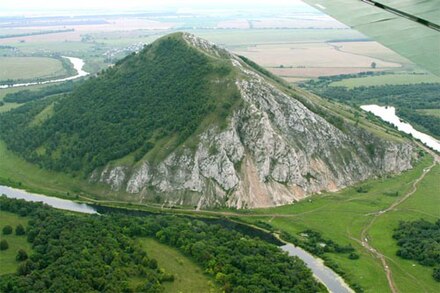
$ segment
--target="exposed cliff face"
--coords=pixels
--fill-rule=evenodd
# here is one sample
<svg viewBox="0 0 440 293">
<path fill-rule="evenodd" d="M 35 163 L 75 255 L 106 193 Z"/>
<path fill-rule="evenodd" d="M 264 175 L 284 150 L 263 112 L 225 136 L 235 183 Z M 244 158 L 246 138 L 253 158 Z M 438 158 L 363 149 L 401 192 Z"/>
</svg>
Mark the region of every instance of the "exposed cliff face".
<svg viewBox="0 0 440 293">
<path fill-rule="evenodd" d="M 339 129 L 295 99 L 285 93 L 264 77 L 249 67 L 237 57 L 207 42 L 185 33 L 184 38 L 190 45 L 215 58 L 229 58 L 232 65 L 239 73 L 235 83 L 241 94 L 241 105 L 234 108 L 229 116 L 227 126 L 223 127 L 215 124 L 209 126 L 196 137 L 197 143 L 196 147 L 180 146 L 160 162 L 153 163 L 145 160 L 133 166 L 108 165 L 102 172 L 95 171 L 90 180 L 103 182 L 110 185 L 112 189 L 130 193 L 142 200 L 153 200 L 158 196 L 164 202 L 202 207 L 220 205 L 241 208 L 266 207 L 291 203 L 313 193 L 324 191 L 334 191 L 365 179 L 390 173 L 397 173 L 410 168 L 413 146 L 407 142 L 396 142 L 381 138 L 351 124 L 344 124 L 344 131 Z"/>
</svg>

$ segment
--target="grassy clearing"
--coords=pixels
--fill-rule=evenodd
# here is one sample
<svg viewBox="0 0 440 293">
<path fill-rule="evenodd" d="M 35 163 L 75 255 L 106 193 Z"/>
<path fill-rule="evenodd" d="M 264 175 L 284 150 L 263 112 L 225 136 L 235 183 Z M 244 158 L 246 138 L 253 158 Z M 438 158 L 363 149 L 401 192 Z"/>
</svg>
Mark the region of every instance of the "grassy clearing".
<svg viewBox="0 0 440 293">
<path fill-rule="evenodd" d="M 165 292 L 218 292 L 214 285 L 214 282 L 208 276 L 203 274 L 202 270 L 188 258 L 176 250 L 153 239 L 149 238 L 143 238 L 138 240 L 149 256 L 157 260 L 159 267 L 165 269 L 166 272 L 173 274 L 175 278 L 174 282 L 167 282 L 163 284 L 165 288 Z"/>
<path fill-rule="evenodd" d="M 6 80 L 10 79 L 15 80 L 25 80 L 39 78 L 45 78 L 43 79 L 65 75 L 67 74 L 66 70 L 63 68 L 62 64 L 59 60 L 51 58 L 39 57 L 0 57 L 0 80 Z"/>
<path fill-rule="evenodd" d="M 358 193 L 355 187 L 345 189 L 338 193 L 311 197 L 310 201 L 304 201 L 291 205 L 268 209 L 259 209 L 252 212 L 261 213 L 259 218 L 241 216 L 242 220 L 253 223 L 261 219 L 270 224 L 275 228 L 292 234 L 296 234 L 306 229 L 310 229 L 320 232 L 324 238 L 330 239 L 341 245 L 351 244 L 361 256 L 356 260 L 349 260 L 346 255 L 334 254 L 328 254 L 347 274 L 348 278 L 359 284 L 368 292 L 389 292 L 387 281 L 382 267 L 378 260 L 369 254 L 355 239 L 360 237 L 361 231 L 371 218 L 367 214 L 384 209 L 398 198 L 387 194 L 398 192 L 400 197 L 408 191 L 412 183 L 432 161 L 430 157 L 425 157 L 413 170 L 405 172 L 400 175 L 391 178 L 367 181 L 361 184 L 369 191 L 365 193 Z M 431 198 L 438 197 L 438 190 L 430 182 L 438 173 L 432 172 L 420 185 L 420 192 L 414 195 L 405 203 L 406 207 L 418 209 L 425 213 L 427 212 L 423 205 L 425 199 L 420 196 L 421 192 Z M 384 217 L 374 225 L 371 233 L 372 238 L 383 242 L 384 247 L 394 245 L 391 235 L 394 228 L 395 222 L 389 221 Z M 427 274 L 427 276 L 419 279 L 430 292 L 435 292 L 436 286 L 435 281 L 430 277 L 431 268 L 424 268 L 417 266 L 411 269 L 417 271 L 416 276 Z M 393 268 L 393 274 L 402 292 L 414 292 L 414 286 L 407 285 L 411 280 L 401 281 L 408 276 L 403 272 Z M 392 249 L 384 251 L 388 257 L 394 257 L 399 266 L 405 261 L 394 256 L 396 250 Z M 401 212 L 402 219 L 406 217 L 406 212 Z M 378 248 L 382 251 L 382 246 L 378 243 Z M 436 215 L 431 210 L 429 214 Z M 430 209 L 437 206 L 431 205 Z M 373 246 L 377 245 L 373 241 Z"/>
<path fill-rule="evenodd" d="M 418 109 L 417 112 L 419 112 L 419 113 L 431 116 L 438 117 L 440 118 L 440 109 Z"/>
<path fill-rule="evenodd" d="M 54 172 L 42 169 L 20 158 L 7 149 L 3 141 L 0 141 L 0 184 L 21 188 L 25 188 L 32 192 L 72 199 L 75 199 L 74 194 L 84 193 L 106 195 L 109 199 L 113 193 L 106 193 L 106 188 L 99 184 L 92 185 L 83 179 L 58 172 Z"/>
<path fill-rule="evenodd" d="M 341 86 L 351 88 L 362 86 L 368 86 L 391 85 L 411 84 L 426 83 L 435 83 L 440 82 L 440 77 L 430 74 L 391 74 L 389 75 L 370 76 L 359 78 L 351 78 L 331 83 L 330 86 Z"/>
<path fill-rule="evenodd" d="M 29 255 L 31 250 L 31 244 L 27 242 L 26 235 L 18 236 L 15 235 L 15 228 L 18 224 L 22 224 L 26 228 L 28 220 L 26 217 L 21 217 L 15 214 L 3 211 L 0 211 L 0 229 L 7 225 L 12 226 L 14 230 L 12 234 L 8 235 L 3 235 L 0 230 L 0 240 L 4 239 L 8 242 L 9 246 L 8 250 L 0 251 L 0 275 L 5 274 L 13 273 L 16 271 L 19 264 L 16 260 L 16 256 L 18 249 L 24 249 Z"/>
</svg>

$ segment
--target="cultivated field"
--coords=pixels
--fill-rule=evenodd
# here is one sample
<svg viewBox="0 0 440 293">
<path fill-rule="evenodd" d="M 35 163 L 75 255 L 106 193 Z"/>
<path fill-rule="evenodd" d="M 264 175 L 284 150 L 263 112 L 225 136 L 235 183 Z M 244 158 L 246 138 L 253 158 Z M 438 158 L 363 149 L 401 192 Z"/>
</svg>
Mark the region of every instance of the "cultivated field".
<svg viewBox="0 0 440 293">
<path fill-rule="evenodd" d="M 10 79 L 15 80 L 25 80 L 39 78 L 45 79 L 55 77 L 62 76 L 67 74 L 66 70 L 63 68 L 62 64 L 59 60 L 51 58 L 39 57 L 0 57 L 0 80 L 6 80 Z"/>
<path fill-rule="evenodd" d="M 384 60 L 391 62 L 402 63 L 406 63 L 408 64 L 412 62 L 401 56 L 393 51 L 389 49 L 377 42 L 373 41 L 364 41 L 362 42 L 331 42 L 330 44 L 336 47 L 341 51 L 364 56 L 368 56 L 379 59 Z"/>
<path fill-rule="evenodd" d="M 300 78 L 312 78 L 320 76 L 324 76 L 356 73 L 368 71 L 372 71 L 395 70 L 401 68 L 403 64 L 387 61 L 387 54 L 392 55 L 387 49 L 375 42 L 356 41 L 342 43 L 348 44 L 357 49 L 357 52 L 343 51 L 340 46 L 322 41 L 320 42 L 291 43 L 285 44 L 266 44 L 253 46 L 249 46 L 243 49 L 234 50 L 235 52 L 246 57 L 267 68 L 273 73 L 283 77 Z M 380 58 L 367 55 L 371 48 L 375 48 L 376 55 L 381 57 Z M 368 48 L 363 51 L 359 49 L 365 44 Z M 371 66 L 374 61 L 375 69 Z"/>
<path fill-rule="evenodd" d="M 368 86 L 391 85 L 409 84 L 428 83 L 435 83 L 440 82 L 440 77 L 436 76 L 432 74 L 391 74 L 389 75 L 384 75 L 372 76 L 357 78 L 350 78 L 335 82 L 334 82 L 329 85 L 334 86 L 343 86 L 348 88 L 352 88 L 362 86 Z"/>
</svg>

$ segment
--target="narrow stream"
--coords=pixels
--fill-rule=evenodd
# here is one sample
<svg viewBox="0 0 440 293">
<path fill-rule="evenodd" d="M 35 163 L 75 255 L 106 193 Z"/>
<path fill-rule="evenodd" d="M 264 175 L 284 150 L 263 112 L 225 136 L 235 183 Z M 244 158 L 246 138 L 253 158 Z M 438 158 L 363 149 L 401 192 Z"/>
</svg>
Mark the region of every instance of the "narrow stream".
<svg viewBox="0 0 440 293">
<path fill-rule="evenodd" d="M 403 122 L 400 119 L 396 114 L 396 109 L 391 106 L 368 105 L 364 105 L 360 108 L 375 115 L 379 117 L 383 120 L 397 127 L 398 130 L 411 135 L 415 138 L 419 139 L 422 143 L 431 148 L 439 152 L 440 152 L 440 141 L 431 136 L 416 130 L 409 123 Z"/>
<path fill-rule="evenodd" d="M 62 57 L 67 59 L 72 63 L 74 68 L 77 72 L 77 74 L 66 78 L 50 80 L 38 82 L 23 83 L 19 83 L 10 85 L 0 85 L 0 89 L 8 88 L 13 87 L 25 87 L 35 85 L 40 85 L 44 84 L 61 82 L 75 79 L 88 75 L 89 73 L 83 70 L 84 62 L 82 59 L 73 57 L 62 56 Z"/>
<path fill-rule="evenodd" d="M 291 256 L 296 256 L 303 260 L 312 271 L 316 278 L 324 284 L 331 292 L 340 293 L 353 292 L 340 276 L 324 265 L 322 260 L 315 257 L 306 251 L 291 244 L 280 246 L 283 251 L 285 251 Z M 97 210 L 90 205 L 78 203 L 73 201 L 38 194 L 30 193 L 26 191 L 18 189 L 0 185 L 0 195 L 5 194 L 8 198 L 23 199 L 28 201 L 45 203 L 55 208 L 89 214 L 96 214 Z"/>
</svg>

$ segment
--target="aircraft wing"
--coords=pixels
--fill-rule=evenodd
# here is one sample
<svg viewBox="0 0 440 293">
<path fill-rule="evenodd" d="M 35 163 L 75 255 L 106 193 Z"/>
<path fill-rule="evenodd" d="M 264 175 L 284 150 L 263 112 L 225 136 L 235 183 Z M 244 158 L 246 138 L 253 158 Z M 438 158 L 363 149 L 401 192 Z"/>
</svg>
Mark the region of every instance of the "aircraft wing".
<svg viewBox="0 0 440 293">
<path fill-rule="evenodd" d="M 302 0 L 306 3 L 373 39 L 403 56 L 425 69 L 440 77 L 440 0 Z"/>
</svg>

